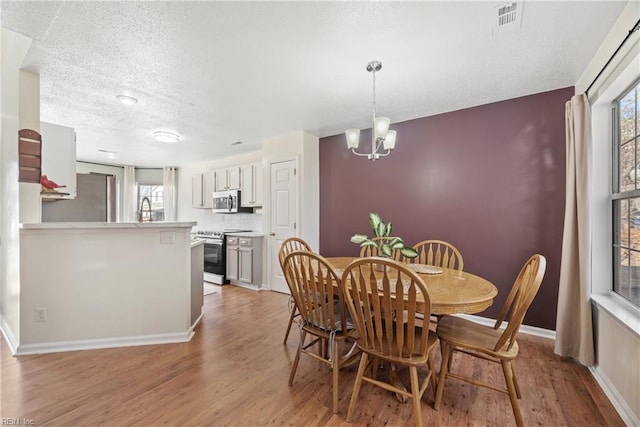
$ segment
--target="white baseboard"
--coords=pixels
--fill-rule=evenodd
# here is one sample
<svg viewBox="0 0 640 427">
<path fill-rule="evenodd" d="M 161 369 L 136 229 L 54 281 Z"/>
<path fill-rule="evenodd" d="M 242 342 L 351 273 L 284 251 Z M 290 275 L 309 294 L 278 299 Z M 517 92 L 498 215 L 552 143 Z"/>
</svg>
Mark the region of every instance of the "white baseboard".
<svg viewBox="0 0 640 427">
<path fill-rule="evenodd" d="M 594 367 L 589 367 L 590 372 L 611 403 L 627 426 L 640 426 L 640 420 L 633 412 L 625 400 L 620 395 L 615 387 L 604 373 L 596 366 Z"/>
<path fill-rule="evenodd" d="M 12 355 L 16 355 L 17 342 L 13 333 L 11 329 L 6 323 L 3 317 L 0 320 L 0 330 L 5 339 L 10 349 Z"/>
<path fill-rule="evenodd" d="M 203 314 L 201 310 L 201 313 L 199 317 L 196 320 L 191 326 L 189 331 L 191 334 L 195 333 L 193 332 L 195 328 L 199 323 L 203 317 Z"/>
<path fill-rule="evenodd" d="M 555 331 L 537 327 L 525 325 L 520 326 L 520 333 L 551 339 L 555 340 L 556 336 L 556 332 Z M 493 326 L 495 323 L 495 319 L 488 318 L 474 315 L 462 314 L 458 314 L 458 316 L 477 323 L 488 326 Z M 508 322 L 503 322 L 506 324 Z"/>
<path fill-rule="evenodd" d="M 194 334 L 192 327 L 188 331 L 180 333 L 160 334 L 140 336 L 97 339 L 43 343 L 33 344 L 19 345 L 13 355 L 18 356 L 49 353 L 83 350 L 136 346 L 188 342 Z"/>
</svg>

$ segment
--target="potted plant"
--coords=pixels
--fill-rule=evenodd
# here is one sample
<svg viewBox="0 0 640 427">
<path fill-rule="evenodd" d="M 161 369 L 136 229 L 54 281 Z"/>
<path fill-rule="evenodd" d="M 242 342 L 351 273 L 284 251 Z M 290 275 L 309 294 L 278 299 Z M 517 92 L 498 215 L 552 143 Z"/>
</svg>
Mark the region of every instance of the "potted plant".
<svg viewBox="0 0 640 427">
<path fill-rule="evenodd" d="M 358 244 L 362 247 L 369 246 L 373 246 L 377 247 L 379 256 L 389 258 L 391 258 L 394 250 L 398 251 L 405 257 L 410 258 L 414 258 L 418 256 L 418 252 L 410 246 L 406 246 L 403 240 L 399 237 L 391 236 L 392 226 L 391 222 L 385 223 L 378 213 L 372 212 L 369 216 L 370 225 L 374 234 L 374 238 L 370 238 L 366 235 L 360 234 L 355 234 L 350 239 L 352 243 Z"/>
</svg>

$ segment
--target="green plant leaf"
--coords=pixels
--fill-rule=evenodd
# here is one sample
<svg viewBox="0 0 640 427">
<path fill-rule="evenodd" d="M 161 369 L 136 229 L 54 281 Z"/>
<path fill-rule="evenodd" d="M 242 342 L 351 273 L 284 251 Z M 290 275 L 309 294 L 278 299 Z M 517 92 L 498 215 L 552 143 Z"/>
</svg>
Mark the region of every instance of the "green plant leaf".
<svg viewBox="0 0 640 427">
<path fill-rule="evenodd" d="M 382 221 L 381 216 L 377 213 L 373 212 L 369 214 L 369 219 L 372 230 L 376 233 L 378 229 L 379 225 Z"/>
<path fill-rule="evenodd" d="M 396 250 L 401 249 L 405 247 L 404 243 L 401 238 L 397 237 L 394 237 L 389 243 L 392 248 L 392 249 Z"/>
<path fill-rule="evenodd" d="M 390 221 L 387 223 L 386 230 L 386 235 L 387 237 L 391 235 L 392 227 L 392 223 Z"/>
<path fill-rule="evenodd" d="M 380 255 L 386 257 L 391 257 L 393 252 L 391 246 L 388 244 L 385 243 L 381 245 L 379 249 Z"/>
<path fill-rule="evenodd" d="M 418 256 L 418 253 L 414 248 L 410 247 L 405 247 L 401 249 L 400 250 L 401 254 L 406 257 L 409 258 L 414 258 Z"/>
<path fill-rule="evenodd" d="M 351 242 L 357 244 L 361 244 L 365 241 L 369 239 L 368 236 L 361 234 L 356 234 L 351 237 Z"/>
<path fill-rule="evenodd" d="M 377 237 L 386 237 L 386 226 L 384 222 L 382 222 L 378 224 L 378 228 L 375 233 Z"/>
<path fill-rule="evenodd" d="M 370 246 L 378 246 L 376 242 L 368 239 L 364 241 L 360 244 L 361 247 Z"/>
</svg>

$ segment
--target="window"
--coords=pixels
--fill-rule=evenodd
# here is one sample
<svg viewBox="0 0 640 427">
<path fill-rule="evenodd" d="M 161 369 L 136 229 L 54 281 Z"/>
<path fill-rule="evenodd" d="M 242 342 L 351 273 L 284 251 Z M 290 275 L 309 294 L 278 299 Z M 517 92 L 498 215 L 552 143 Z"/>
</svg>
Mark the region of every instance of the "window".
<svg viewBox="0 0 640 427">
<path fill-rule="evenodd" d="M 613 221 L 614 227 L 613 246 L 614 272 L 613 291 L 636 305 L 640 307 L 640 112 L 640 81 L 637 81 L 634 85 L 622 94 L 613 104 L 614 116 L 614 138 L 615 156 L 612 199 L 613 203 Z"/>
<path fill-rule="evenodd" d="M 164 221 L 164 210 L 163 185 L 147 184 L 138 184 L 138 213 L 139 221 L 147 222 L 150 221 Z"/>
</svg>

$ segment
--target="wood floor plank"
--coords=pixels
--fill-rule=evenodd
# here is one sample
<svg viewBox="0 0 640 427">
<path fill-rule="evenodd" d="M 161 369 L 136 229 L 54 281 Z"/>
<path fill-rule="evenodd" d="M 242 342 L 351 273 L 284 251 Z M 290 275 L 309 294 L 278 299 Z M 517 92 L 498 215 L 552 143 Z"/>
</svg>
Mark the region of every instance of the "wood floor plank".
<svg viewBox="0 0 640 427">
<path fill-rule="evenodd" d="M 219 292 L 205 296 L 204 316 L 189 343 L 71 352 L 12 358 L 4 340 L 0 347 L 0 417 L 25 418 L 40 426 L 87 426 L 224 425 L 235 426 L 278 425 L 313 426 L 407 425 L 412 422 L 411 404 L 400 404 L 390 393 L 370 384 L 363 384 L 351 425 L 345 419 L 358 364 L 340 371 L 339 414 L 332 414 L 332 376 L 327 367 L 307 357 L 301 359 L 293 386 L 286 384 L 300 337 L 294 325 L 287 346 L 281 342 L 288 319 L 288 296 L 271 292 L 257 292 L 226 285 Z M 589 372 L 583 367 L 554 355 L 552 340 L 520 334 L 521 353 L 515 364 L 523 396 L 521 404 L 526 424 L 563 426 L 594 425 L 623 426 L 622 421 Z M 434 393 L 429 388 L 422 400 L 422 412 L 426 425 L 513 425 L 513 416 L 508 396 L 451 379 L 447 383 L 440 411 L 433 410 Z M 453 367 L 464 374 L 503 384 L 501 367 L 455 354 Z M 440 363 L 439 349 L 435 349 L 434 358 L 436 369 Z M 408 384 L 407 372 L 400 372 L 400 377 Z"/>
</svg>

